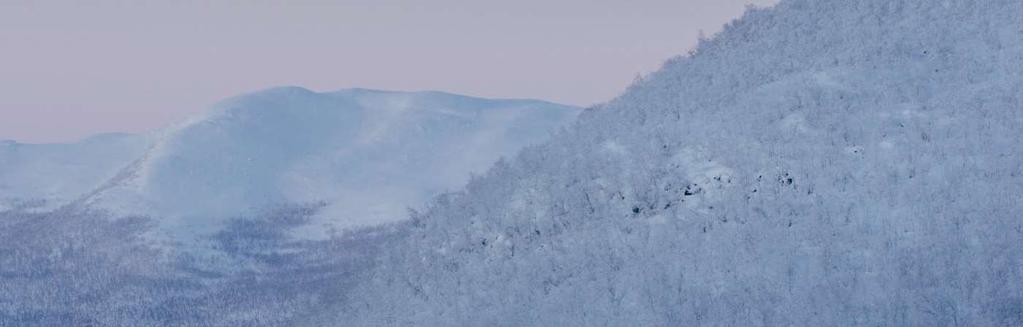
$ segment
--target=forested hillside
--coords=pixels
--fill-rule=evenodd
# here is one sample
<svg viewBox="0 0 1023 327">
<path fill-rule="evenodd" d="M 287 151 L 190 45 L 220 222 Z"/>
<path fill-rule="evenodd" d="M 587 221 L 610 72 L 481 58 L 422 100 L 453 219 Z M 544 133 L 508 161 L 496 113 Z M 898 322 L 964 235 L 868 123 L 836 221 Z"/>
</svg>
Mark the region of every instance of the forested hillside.
<svg viewBox="0 0 1023 327">
<path fill-rule="evenodd" d="M 574 128 L 497 166 L 460 192 L 438 199 L 429 211 L 412 217 L 412 228 L 403 245 L 385 255 L 372 281 L 360 285 L 355 301 L 328 321 L 366 325 L 737 326 L 951 326 L 955 325 L 1008 326 L 1023 324 L 1023 144 L 1023 3 L 1013 0 L 865 0 L 788 0 L 771 9 L 754 9 L 689 54 L 670 61 L 615 100 L 585 113 Z"/>
<path fill-rule="evenodd" d="M 463 149 L 491 149 L 469 141 L 442 153 L 415 147 L 426 131 L 468 126 L 486 140 L 487 122 L 515 123 L 517 115 L 498 112 L 490 119 L 456 110 L 430 111 L 425 124 L 404 124 L 405 103 L 390 95 L 342 93 L 330 96 L 292 88 L 278 89 L 227 107 L 169 137 L 138 165 L 83 201 L 49 212 L 15 209 L 0 212 L 0 325 L 355 326 L 1023 326 L 1023 62 L 1023 2 L 1016 0 L 784 0 L 772 8 L 754 8 L 689 53 L 671 60 L 608 103 L 584 111 L 577 121 L 547 141 L 500 161 L 461 190 L 438 197 L 427 207 L 393 223 L 310 238 L 305 234 L 336 214 L 321 195 L 291 191 L 324 189 L 331 196 L 362 203 L 331 184 L 361 175 L 343 169 L 345 152 L 359 158 L 394 154 L 358 148 L 361 141 L 388 149 L 411 143 L 411 153 L 437 155 L 427 162 L 396 156 L 359 187 L 426 173 Z M 282 204 L 237 215 L 214 215 L 220 229 L 196 236 L 208 251 L 190 251 L 146 237 L 164 224 L 159 216 L 121 215 L 96 209 L 103 202 L 116 209 L 145 202 L 103 200 L 151 199 L 168 208 L 185 211 L 282 199 Z M 381 115 L 379 128 L 341 129 L 306 114 L 324 110 L 343 122 L 357 115 Z M 297 161 L 234 141 L 254 139 L 276 145 Z M 317 146 L 328 140 L 354 140 L 351 153 Z M 388 104 L 383 111 L 363 111 L 351 97 Z M 231 175 L 251 158 L 266 158 L 258 169 Z M 283 121 L 310 128 L 299 132 L 273 123 Z M 335 100 L 356 111 L 330 111 Z M 224 198 L 204 197 L 192 189 L 209 190 Z M 407 133 L 375 134 L 392 128 Z M 448 96 L 428 92 L 429 100 Z M 371 194 L 392 194 L 384 187 Z"/>
</svg>

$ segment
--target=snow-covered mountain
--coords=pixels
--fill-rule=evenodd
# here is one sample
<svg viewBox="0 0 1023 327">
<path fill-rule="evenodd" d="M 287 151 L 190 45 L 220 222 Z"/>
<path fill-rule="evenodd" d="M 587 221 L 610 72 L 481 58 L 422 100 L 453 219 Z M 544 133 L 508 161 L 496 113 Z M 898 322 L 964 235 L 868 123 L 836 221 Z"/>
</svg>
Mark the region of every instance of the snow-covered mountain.
<svg viewBox="0 0 1023 327">
<path fill-rule="evenodd" d="M 352 89 L 329 93 L 318 93 L 295 87 L 268 89 L 223 101 L 207 113 L 158 133 L 151 147 L 119 173 L 78 200 L 78 204 L 108 210 L 120 215 L 146 215 L 158 218 L 166 229 L 192 234 L 210 232 L 222 226 L 223 221 L 280 205 L 322 202 L 327 204 L 317 221 L 301 232 L 318 238 L 331 229 L 390 222 L 407 217 L 407 209 L 418 207 L 434 195 L 461 187 L 473 173 L 481 173 L 503 155 L 510 155 L 522 147 L 548 139 L 552 132 L 574 120 L 580 109 L 533 100 L 490 100 L 436 92 L 407 93 Z"/>
<path fill-rule="evenodd" d="M 126 134 L 104 134 L 88 138 L 77 143 L 63 144 L 24 144 L 11 141 L 0 142 L 0 211 L 16 207 L 48 210 L 67 203 L 90 191 L 114 176 L 124 167 L 141 156 L 150 144 L 149 138 L 145 136 Z"/>
<path fill-rule="evenodd" d="M 315 207 L 297 207 L 231 221 L 211 239 L 235 270 L 215 270 L 200 256 L 166 254 L 141 237 L 151 227 L 144 218 L 109 219 L 100 212 L 0 212 L 0 325 L 365 326 L 1023 326 L 1023 59 L 1023 2 L 1016 0 L 784 0 L 776 7 L 751 10 L 688 55 L 671 60 L 611 102 L 582 113 L 577 122 L 544 143 L 502 160 L 459 192 L 442 195 L 407 221 L 312 241 L 291 239 L 287 232 L 306 223 Z M 345 190 L 310 196 L 297 190 L 319 190 L 317 182 L 346 181 L 384 195 L 388 189 L 368 189 L 419 172 L 424 176 L 458 158 L 454 149 L 487 148 L 441 132 L 464 127 L 476 141 L 496 130 L 471 127 L 494 121 L 515 122 L 518 111 L 478 105 L 487 114 L 466 114 L 458 104 L 490 102 L 432 93 L 400 94 L 354 90 L 322 95 L 299 89 L 277 89 L 225 102 L 208 115 L 165 132 L 147 154 L 80 202 L 125 211 L 168 210 L 178 227 L 204 224 L 196 213 L 228 212 L 232 208 L 345 197 Z M 432 138 L 464 142 L 449 149 L 420 147 L 417 141 Z M 381 175 L 379 180 L 347 172 L 344 167 L 357 167 Z M 413 115 L 415 123 L 400 123 L 409 112 L 426 112 L 437 121 Z M 411 159 L 394 159 L 388 149 L 407 149 Z M 362 158 L 391 158 L 372 165 L 345 158 Z M 500 135 L 516 135 L 515 128 L 499 128 Z"/>
<path fill-rule="evenodd" d="M 784 0 L 774 8 L 752 10 L 686 56 L 673 59 L 609 104 L 584 113 L 574 128 L 495 167 L 458 194 L 441 197 L 430 210 L 413 218 L 404 244 L 388 251 L 370 280 L 353 292 L 351 303 L 313 325 L 482 326 L 1023 326 L 1023 55 L 1023 2 L 1016 0 Z"/>
</svg>

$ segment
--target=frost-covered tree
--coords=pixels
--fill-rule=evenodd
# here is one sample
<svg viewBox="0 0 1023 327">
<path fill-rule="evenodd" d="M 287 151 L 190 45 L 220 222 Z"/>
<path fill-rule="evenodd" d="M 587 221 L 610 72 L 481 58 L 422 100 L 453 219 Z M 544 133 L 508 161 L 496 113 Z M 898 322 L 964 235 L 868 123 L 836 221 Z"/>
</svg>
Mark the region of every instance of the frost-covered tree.
<svg viewBox="0 0 1023 327">
<path fill-rule="evenodd" d="M 330 323 L 362 325 L 708 325 L 727 326 L 972 325 L 1007 326 L 1023 324 L 1023 145 L 1023 18 L 1023 3 L 1013 0 L 865 0 L 787 0 L 772 8 L 752 10 L 687 56 L 672 59 L 660 70 L 640 80 L 619 98 L 585 112 L 578 123 L 549 142 L 502 162 L 460 192 L 438 199 L 430 210 L 415 218 L 405 242 L 383 257 L 371 280 L 360 285 L 352 301 Z"/>
<path fill-rule="evenodd" d="M 277 208 L 251 218 L 236 218 L 202 245 L 191 244 L 192 251 L 180 251 L 181 246 L 162 246 L 152 240 L 153 224 L 147 217 L 113 218 L 105 213 L 68 207 L 53 212 L 37 213 L 18 211 L 0 212 L 0 326 L 287 326 L 301 323 L 346 301 L 350 289 L 372 265 L 377 252 L 400 235 L 387 226 L 338 234 L 327 240 L 313 241 L 297 240 L 288 236 L 289 231 L 305 224 L 321 205 Z"/>
</svg>

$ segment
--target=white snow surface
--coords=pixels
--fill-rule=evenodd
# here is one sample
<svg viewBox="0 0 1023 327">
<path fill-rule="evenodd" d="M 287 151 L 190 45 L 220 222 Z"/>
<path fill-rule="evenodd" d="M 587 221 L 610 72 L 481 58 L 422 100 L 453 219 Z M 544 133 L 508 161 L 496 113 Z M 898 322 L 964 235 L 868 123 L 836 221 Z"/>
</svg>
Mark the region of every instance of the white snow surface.
<svg viewBox="0 0 1023 327">
<path fill-rule="evenodd" d="M 315 222 L 298 231 L 303 237 L 320 238 L 335 230 L 392 222 L 406 218 L 409 208 L 418 208 L 434 195 L 463 186 L 472 173 L 481 173 L 502 156 L 547 139 L 557 129 L 573 121 L 581 109 L 534 100 L 492 100 L 435 92 L 394 92 L 357 89 L 320 93 L 297 87 L 281 87 L 236 97 L 218 104 L 205 114 L 159 132 L 151 147 L 119 173 L 79 200 L 81 204 L 110 211 L 118 215 L 146 215 L 159 219 L 162 230 L 181 236 L 205 235 L 218 229 L 225 219 L 243 217 L 275 206 L 322 202 L 328 206 L 317 215 Z"/>
<path fill-rule="evenodd" d="M 150 143 L 149 136 L 126 134 L 102 134 L 85 139 L 79 142 L 66 144 L 25 144 L 12 141 L 0 141 L 0 211 L 15 208 L 38 210 L 49 210 L 67 203 L 88 192 L 116 175 L 118 171 L 144 153 Z"/>
</svg>

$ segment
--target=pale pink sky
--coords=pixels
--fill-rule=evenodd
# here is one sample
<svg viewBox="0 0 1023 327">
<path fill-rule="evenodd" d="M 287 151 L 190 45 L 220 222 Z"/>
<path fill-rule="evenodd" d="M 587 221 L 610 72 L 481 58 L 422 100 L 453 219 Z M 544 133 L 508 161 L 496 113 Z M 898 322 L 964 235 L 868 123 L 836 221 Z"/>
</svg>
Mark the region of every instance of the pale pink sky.
<svg viewBox="0 0 1023 327">
<path fill-rule="evenodd" d="M 437 90 L 484 97 L 540 99 L 583 106 L 606 101 L 621 92 L 638 74 L 654 71 L 666 59 L 692 48 L 701 30 L 710 35 L 741 13 L 745 4 L 770 5 L 777 0 L 677 0 L 673 1 L 531 0 L 503 1 L 459 0 L 407 1 L 151 1 L 92 1 L 0 0 L 0 138 L 31 142 L 65 142 L 102 132 L 137 132 L 158 128 L 203 110 L 217 100 L 240 93 L 281 85 L 297 85 L 320 91 L 357 87 L 397 90 Z"/>
</svg>

